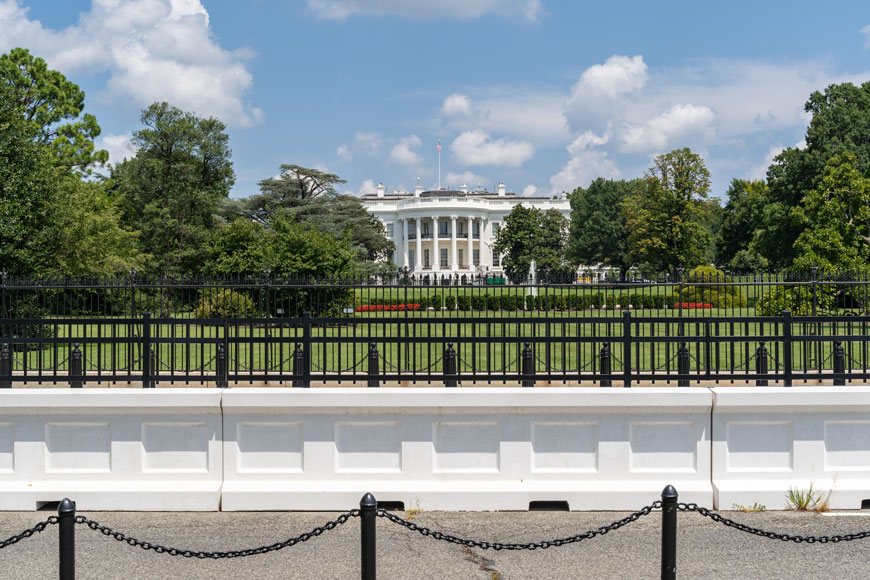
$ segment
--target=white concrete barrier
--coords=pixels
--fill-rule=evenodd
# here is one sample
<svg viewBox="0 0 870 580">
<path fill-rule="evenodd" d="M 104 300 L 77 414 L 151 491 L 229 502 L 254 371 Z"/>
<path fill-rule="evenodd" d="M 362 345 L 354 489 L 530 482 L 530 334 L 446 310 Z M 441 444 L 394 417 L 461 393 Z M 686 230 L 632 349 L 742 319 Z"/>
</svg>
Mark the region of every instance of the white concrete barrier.
<svg viewBox="0 0 870 580">
<path fill-rule="evenodd" d="M 870 498 L 870 387 L 748 387 L 744 388 L 714 388 L 713 437 L 713 481 L 717 509 L 732 509 L 734 505 L 750 506 L 756 502 L 770 509 L 784 509 L 789 488 L 806 492 L 811 484 L 834 509 L 860 509 Z"/>
<path fill-rule="evenodd" d="M 227 389 L 223 395 L 224 439 L 224 479 L 223 510 L 345 509 L 356 504 L 365 491 L 372 491 L 380 501 L 402 501 L 406 507 L 436 510 L 526 510 L 532 501 L 566 501 L 572 510 L 637 508 L 655 500 L 667 483 L 677 486 L 681 500 L 710 505 L 713 496 L 710 481 L 710 423 L 712 396 L 708 389 L 624 389 L 592 388 L 524 389 L 513 388 L 411 389 Z"/>
<path fill-rule="evenodd" d="M 222 475 L 220 391 L 201 389 L 171 389 L 139 390 L 111 389 L 11 389 L 0 392 L 0 510 L 31 510 L 69 496 L 75 500 L 79 509 L 96 510 L 219 510 Z"/>
</svg>

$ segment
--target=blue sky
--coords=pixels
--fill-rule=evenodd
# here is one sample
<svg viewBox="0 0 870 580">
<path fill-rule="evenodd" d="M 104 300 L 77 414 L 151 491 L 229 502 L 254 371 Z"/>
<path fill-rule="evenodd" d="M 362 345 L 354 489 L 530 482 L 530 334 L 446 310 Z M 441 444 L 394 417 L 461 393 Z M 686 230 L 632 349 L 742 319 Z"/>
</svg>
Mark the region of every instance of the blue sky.
<svg viewBox="0 0 870 580">
<path fill-rule="evenodd" d="M 691 3 L 681 1 L 431 0 L 0 0 L 0 53 L 22 45 L 79 84 L 87 93 L 86 110 L 96 115 L 104 131 L 99 144 L 110 151 L 113 162 L 131 154 L 128 139 L 139 127 L 139 110 L 158 99 L 204 116 L 215 115 L 228 125 L 237 177 L 233 197 L 256 194 L 258 180 L 274 175 L 282 162 L 326 169 L 348 180 L 342 191 L 367 193 L 380 180 L 390 189 L 412 188 L 418 176 L 426 188 L 437 185 L 436 142 L 442 141 L 442 185 L 479 184 L 492 190 L 501 179 L 518 194 L 549 195 L 587 185 L 594 177 L 631 178 L 642 175 L 654 156 L 685 145 L 703 155 L 712 174 L 714 194 L 722 196 L 732 178 L 761 178 L 772 157 L 784 147 L 801 146 L 808 119 L 802 108 L 810 92 L 836 82 L 870 81 L 870 8 L 860 1 Z"/>
</svg>

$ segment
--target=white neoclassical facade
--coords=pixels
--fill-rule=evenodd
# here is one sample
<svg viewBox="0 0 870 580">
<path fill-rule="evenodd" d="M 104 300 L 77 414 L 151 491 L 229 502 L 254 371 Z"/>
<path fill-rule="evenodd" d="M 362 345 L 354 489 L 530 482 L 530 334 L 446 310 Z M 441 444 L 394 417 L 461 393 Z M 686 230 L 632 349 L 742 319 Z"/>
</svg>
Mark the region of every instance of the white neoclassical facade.
<svg viewBox="0 0 870 580">
<path fill-rule="evenodd" d="M 512 209 L 518 204 L 543 210 L 558 209 L 566 218 L 570 218 L 570 203 L 566 198 L 522 197 L 507 191 L 504 184 L 500 182 L 495 193 L 484 189 L 470 190 L 464 185 L 458 190 L 445 189 L 426 191 L 418 185 L 413 193 L 402 191 L 387 193 L 383 184 L 378 184 L 376 192 L 363 195 L 362 201 L 368 211 L 384 223 L 388 236 L 397 246 L 392 262 L 399 268 L 407 267 L 414 276 L 496 273 L 502 272 L 502 258 L 494 250 L 494 242 L 499 229 Z"/>
</svg>

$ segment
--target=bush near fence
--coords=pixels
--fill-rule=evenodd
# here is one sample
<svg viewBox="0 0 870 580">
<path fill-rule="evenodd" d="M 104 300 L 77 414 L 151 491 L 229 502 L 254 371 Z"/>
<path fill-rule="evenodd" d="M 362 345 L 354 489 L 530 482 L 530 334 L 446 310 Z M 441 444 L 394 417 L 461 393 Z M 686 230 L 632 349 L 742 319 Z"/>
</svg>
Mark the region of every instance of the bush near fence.
<svg viewBox="0 0 870 580">
<path fill-rule="evenodd" d="M 422 296 L 415 302 L 419 307 L 412 310 L 443 309 L 450 311 L 503 311 L 530 310 L 577 311 L 593 309 L 662 309 L 677 308 L 680 302 L 678 293 L 669 294 L 624 293 L 607 296 L 598 292 L 590 293 L 574 293 L 527 295 L 507 294 L 434 294 L 427 296 Z M 404 300 L 399 298 L 372 298 L 365 304 L 357 304 L 356 312 L 378 312 L 397 311 L 395 307 L 405 305 Z M 682 302 L 684 309 L 695 308 L 715 308 L 715 304 L 708 302 Z"/>
</svg>

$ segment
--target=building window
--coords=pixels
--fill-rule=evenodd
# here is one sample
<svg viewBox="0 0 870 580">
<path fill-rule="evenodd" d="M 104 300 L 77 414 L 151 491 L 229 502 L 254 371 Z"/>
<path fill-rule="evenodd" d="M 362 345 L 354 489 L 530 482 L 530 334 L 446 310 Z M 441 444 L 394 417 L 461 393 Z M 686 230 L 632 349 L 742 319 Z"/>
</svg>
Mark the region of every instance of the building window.
<svg viewBox="0 0 870 580">
<path fill-rule="evenodd" d="M 458 230 L 457 235 L 457 237 L 466 237 L 467 233 L 466 235 L 464 224 L 461 220 L 460 222 L 457 223 Z"/>
<path fill-rule="evenodd" d="M 386 230 L 387 234 L 386 234 L 389 239 L 393 239 L 394 233 L 394 224 L 392 223 L 387 223 L 386 226 Z"/>
<path fill-rule="evenodd" d="M 409 238 L 416 238 L 416 224 L 413 220 L 408 225 L 408 234 Z"/>
<path fill-rule="evenodd" d="M 479 266 L 479 251 L 480 250 L 477 249 L 473 250 L 473 262 L 474 266 Z"/>
<path fill-rule="evenodd" d="M 464 266 L 464 264 L 463 249 L 459 248 L 458 251 L 458 265 L 460 268 Z"/>
<path fill-rule="evenodd" d="M 423 222 L 422 227 L 422 236 L 425 237 L 430 237 L 429 225 L 428 222 Z"/>
<path fill-rule="evenodd" d="M 479 238 L 479 222 L 473 222 L 472 227 L 472 234 L 474 238 Z"/>
<path fill-rule="evenodd" d="M 498 234 L 500 230 L 500 223 L 494 222 L 492 225 L 492 239 L 496 241 Z"/>
<path fill-rule="evenodd" d="M 494 248 L 492 251 L 492 263 L 493 267 L 500 267 L 500 255 Z"/>
<path fill-rule="evenodd" d="M 442 248 L 441 250 L 440 248 L 440 266 L 445 269 L 448 265 L 447 249 L 446 248 Z"/>
<path fill-rule="evenodd" d="M 416 258 L 415 251 L 413 250 L 409 250 L 409 268 L 411 271 L 415 270 L 416 266 Z"/>
<path fill-rule="evenodd" d="M 443 237 L 449 236 L 448 235 L 448 223 L 445 221 L 438 221 L 439 227 L 439 235 Z"/>
<path fill-rule="evenodd" d="M 430 267 L 430 253 L 429 249 L 425 249 L 424 251 L 423 260 L 423 267 L 426 268 Z"/>
</svg>

